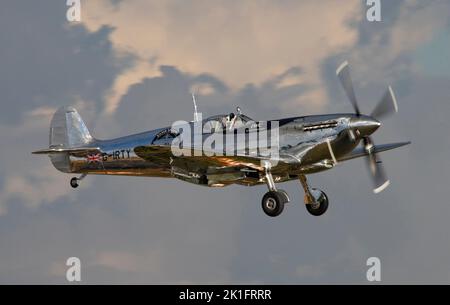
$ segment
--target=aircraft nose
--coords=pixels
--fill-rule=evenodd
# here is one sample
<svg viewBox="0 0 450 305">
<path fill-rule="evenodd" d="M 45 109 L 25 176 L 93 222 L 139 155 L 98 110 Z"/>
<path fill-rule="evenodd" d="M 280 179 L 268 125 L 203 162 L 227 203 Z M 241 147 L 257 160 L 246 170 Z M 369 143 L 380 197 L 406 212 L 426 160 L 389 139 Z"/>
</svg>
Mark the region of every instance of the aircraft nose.
<svg viewBox="0 0 450 305">
<path fill-rule="evenodd" d="M 381 123 L 377 120 L 371 117 L 362 115 L 361 116 L 352 118 L 350 123 L 350 127 L 354 129 L 355 131 L 359 131 L 360 136 L 368 136 L 375 132 L 381 125 Z"/>
</svg>

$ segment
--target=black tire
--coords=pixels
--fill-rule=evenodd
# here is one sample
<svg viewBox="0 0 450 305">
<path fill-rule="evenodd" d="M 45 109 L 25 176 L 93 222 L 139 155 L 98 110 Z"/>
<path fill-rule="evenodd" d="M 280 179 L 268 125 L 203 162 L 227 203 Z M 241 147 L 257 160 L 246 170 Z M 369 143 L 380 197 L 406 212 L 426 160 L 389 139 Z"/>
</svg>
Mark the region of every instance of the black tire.
<svg viewBox="0 0 450 305">
<path fill-rule="evenodd" d="M 327 210 L 328 209 L 329 201 L 327 195 L 322 191 L 321 190 L 322 195 L 318 203 L 318 205 L 314 204 L 306 204 L 306 208 L 309 213 L 314 216 L 320 216 L 324 214 Z"/>
<path fill-rule="evenodd" d="M 290 202 L 290 199 L 286 191 L 285 191 L 281 189 L 277 189 L 277 192 L 281 195 L 283 199 L 283 203 L 285 204 Z"/>
<path fill-rule="evenodd" d="M 70 181 L 70 184 L 72 188 L 77 188 L 79 186 L 78 181 L 78 179 L 74 177 L 74 179 L 73 177 Z"/>
<path fill-rule="evenodd" d="M 279 215 L 280 215 L 284 208 L 284 195 L 280 193 L 273 191 L 269 191 L 263 196 L 262 201 L 262 207 L 265 214 L 271 217 L 275 217 Z"/>
</svg>

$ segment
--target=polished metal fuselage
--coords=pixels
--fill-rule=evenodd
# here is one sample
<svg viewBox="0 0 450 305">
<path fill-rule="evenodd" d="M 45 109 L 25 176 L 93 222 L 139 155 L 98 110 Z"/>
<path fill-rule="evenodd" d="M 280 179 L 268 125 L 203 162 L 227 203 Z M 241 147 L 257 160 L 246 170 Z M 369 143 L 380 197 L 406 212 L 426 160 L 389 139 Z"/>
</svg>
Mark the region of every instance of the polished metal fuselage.
<svg viewBox="0 0 450 305">
<path fill-rule="evenodd" d="M 197 184 L 209 186 L 223 186 L 231 184 L 253 185 L 263 183 L 259 161 L 262 157 L 251 145 L 246 152 L 248 156 L 239 151 L 237 156 L 197 156 L 177 157 L 172 154 L 171 148 L 173 137 L 160 137 L 161 134 L 171 132 L 172 126 L 109 140 L 101 140 L 93 139 L 88 146 L 99 148 L 101 154 L 92 160 L 84 157 L 70 156 L 70 173 L 120 175 L 155 177 L 173 177 Z M 340 158 L 351 152 L 359 143 L 363 136 L 370 134 L 378 127 L 372 118 L 365 116 L 346 113 L 297 117 L 278 120 L 279 147 L 277 161 L 271 170 L 275 181 L 280 182 L 297 179 L 298 175 L 319 172 L 332 168 Z M 261 132 L 261 130 L 251 128 L 244 133 Z M 204 141 L 211 133 L 202 133 Z M 191 148 L 196 149 L 194 142 Z"/>
</svg>

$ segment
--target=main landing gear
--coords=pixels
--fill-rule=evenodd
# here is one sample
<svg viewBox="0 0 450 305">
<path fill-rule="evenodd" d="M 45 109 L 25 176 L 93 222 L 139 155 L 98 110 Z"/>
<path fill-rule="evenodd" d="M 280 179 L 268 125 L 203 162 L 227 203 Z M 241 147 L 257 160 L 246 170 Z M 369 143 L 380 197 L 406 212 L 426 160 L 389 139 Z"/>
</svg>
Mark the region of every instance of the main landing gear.
<svg viewBox="0 0 450 305">
<path fill-rule="evenodd" d="M 265 178 L 269 191 L 262 197 L 262 208 L 265 213 L 266 214 L 271 217 L 275 217 L 281 214 L 284 208 L 284 205 L 290 201 L 287 193 L 283 190 L 277 190 L 270 170 L 271 168 L 270 163 L 267 162 L 264 167 L 265 169 Z M 329 201 L 327 195 L 322 191 L 314 188 L 310 188 L 304 175 L 300 175 L 299 180 L 303 187 L 305 194 L 304 201 L 307 210 L 311 215 L 318 216 L 323 215 L 327 210 Z"/>
<path fill-rule="evenodd" d="M 70 186 L 73 188 L 77 188 L 79 185 L 78 181 L 80 181 L 86 177 L 87 175 L 88 174 L 83 174 L 79 177 L 73 177 L 70 181 Z"/>
<path fill-rule="evenodd" d="M 314 216 L 318 216 L 322 215 L 327 211 L 329 202 L 327 195 L 323 191 L 314 188 L 310 188 L 307 182 L 306 176 L 300 174 L 299 179 L 301 183 L 305 193 L 304 200 L 305 205 L 307 210 L 310 214 Z"/>
<path fill-rule="evenodd" d="M 263 196 L 262 201 L 262 206 L 263 210 L 268 216 L 273 217 L 280 215 L 284 208 L 285 203 L 288 203 L 290 200 L 287 193 L 283 190 L 277 190 L 272 176 L 271 171 L 270 173 L 271 166 L 268 161 L 265 165 L 265 177 L 266 181 L 269 191 Z"/>
</svg>

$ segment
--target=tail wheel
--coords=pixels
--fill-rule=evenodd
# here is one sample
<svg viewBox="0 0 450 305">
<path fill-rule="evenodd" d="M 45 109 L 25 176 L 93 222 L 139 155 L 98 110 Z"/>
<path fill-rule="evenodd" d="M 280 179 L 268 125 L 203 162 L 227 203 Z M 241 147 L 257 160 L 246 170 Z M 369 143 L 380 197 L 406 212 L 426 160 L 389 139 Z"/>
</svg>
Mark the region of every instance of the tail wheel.
<svg viewBox="0 0 450 305">
<path fill-rule="evenodd" d="M 324 214 L 326 212 L 328 208 L 329 202 L 327 195 L 322 191 L 321 192 L 320 190 L 321 194 L 317 200 L 313 203 L 307 204 L 305 205 L 307 210 L 311 215 L 316 216 L 320 216 Z"/>
<path fill-rule="evenodd" d="M 77 188 L 79 186 L 78 182 L 78 178 L 74 177 L 70 180 L 70 184 L 72 188 Z"/>
<path fill-rule="evenodd" d="M 268 216 L 273 217 L 280 215 L 284 208 L 285 199 L 284 195 L 279 192 L 273 191 L 268 191 L 263 197 L 262 202 L 262 206 L 263 210 Z"/>
</svg>

